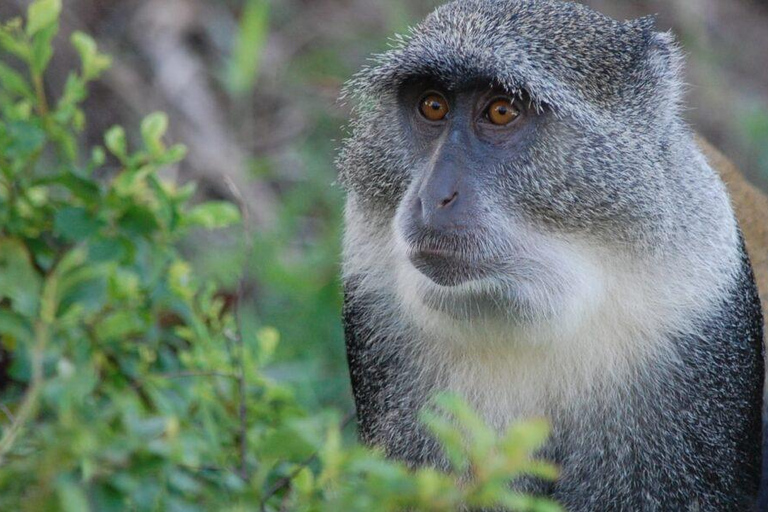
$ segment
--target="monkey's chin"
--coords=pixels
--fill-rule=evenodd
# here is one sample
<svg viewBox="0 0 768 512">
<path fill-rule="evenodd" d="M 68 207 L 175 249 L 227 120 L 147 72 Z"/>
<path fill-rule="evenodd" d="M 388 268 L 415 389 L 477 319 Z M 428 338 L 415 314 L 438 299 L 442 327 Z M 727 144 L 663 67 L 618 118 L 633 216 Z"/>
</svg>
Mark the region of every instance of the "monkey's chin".
<svg viewBox="0 0 768 512">
<path fill-rule="evenodd" d="M 531 308 L 526 302 L 523 289 L 497 275 L 491 266 L 470 265 L 466 263 L 457 266 L 455 261 L 445 261 L 443 265 L 436 265 L 433 257 L 429 263 L 411 257 L 408 265 L 403 265 L 399 277 L 399 287 L 405 303 L 414 306 L 410 311 L 443 315 L 453 321 L 475 323 L 479 321 L 493 321 L 494 323 L 517 324 L 530 318 Z"/>
<path fill-rule="evenodd" d="M 441 287 L 454 288 L 488 276 L 488 270 L 487 265 L 473 263 L 446 252 L 432 251 L 420 251 L 409 254 L 409 259 L 414 268 L 434 283 Z"/>
</svg>

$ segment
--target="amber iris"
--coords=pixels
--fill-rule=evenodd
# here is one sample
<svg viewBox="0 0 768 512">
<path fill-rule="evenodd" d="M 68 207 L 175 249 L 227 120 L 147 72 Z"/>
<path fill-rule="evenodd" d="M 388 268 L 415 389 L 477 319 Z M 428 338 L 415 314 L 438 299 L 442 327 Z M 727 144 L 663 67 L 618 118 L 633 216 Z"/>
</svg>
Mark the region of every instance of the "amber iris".
<svg viewBox="0 0 768 512">
<path fill-rule="evenodd" d="M 495 125 L 502 126 L 507 125 L 516 119 L 520 115 L 520 111 L 511 99 L 505 98 L 501 98 L 493 101 L 488 107 L 487 116 L 491 123 Z"/>
<path fill-rule="evenodd" d="M 449 110 L 447 100 L 441 95 L 434 93 L 430 93 L 421 100 L 419 109 L 422 115 L 427 119 L 431 121 L 439 121 L 444 119 L 447 115 Z"/>
</svg>

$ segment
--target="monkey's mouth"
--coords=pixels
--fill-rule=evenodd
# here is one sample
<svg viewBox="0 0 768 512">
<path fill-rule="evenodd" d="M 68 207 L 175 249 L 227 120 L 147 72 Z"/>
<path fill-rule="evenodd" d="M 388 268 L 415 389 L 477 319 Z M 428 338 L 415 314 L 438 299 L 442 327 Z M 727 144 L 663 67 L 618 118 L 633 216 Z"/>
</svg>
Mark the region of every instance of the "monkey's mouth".
<svg viewBox="0 0 768 512">
<path fill-rule="evenodd" d="M 488 272 L 488 265 L 477 261 L 459 252 L 443 248 L 415 247 L 408 251 L 408 258 L 416 269 L 435 283 L 445 287 L 455 287 L 473 280 L 480 279 L 486 276 Z"/>
</svg>

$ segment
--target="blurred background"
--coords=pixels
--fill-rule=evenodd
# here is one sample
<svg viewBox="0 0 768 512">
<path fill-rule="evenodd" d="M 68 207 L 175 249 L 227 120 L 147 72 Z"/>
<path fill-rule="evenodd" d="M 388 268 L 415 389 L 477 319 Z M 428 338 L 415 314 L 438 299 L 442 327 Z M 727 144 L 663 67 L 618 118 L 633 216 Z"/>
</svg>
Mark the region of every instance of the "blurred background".
<svg viewBox="0 0 768 512">
<path fill-rule="evenodd" d="M 375 52 L 385 51 L 391 34 L 404 31 L 441 2 L 429 0 L 65 0 L 58 51 L 45 84 L 52 91 L 61 91 L 68 72 L 78 61 L 68 42 L 72 30 L 84 30 L 95 37 L 101 49 L 113 56 L 114 66 L 94 88 L 86 107 L 89 123 L 85 135 L 89 144 L 101 144 L 101 134 L 112 125 L 138 126 L 140 118 L 157 109 L 169 113 L 172 141 L 185 143 L 191 151 L 183 164 L 167 171 L 169 179 L 198 181 L 200 197 L 238 200 L 248 205 L 247 238 L 240 229 L 199 236 L 188 242 L 184 251 L 201 272 L 216 279 L 229 297 L 242 290 L 241 316 L 246 332 L 270 325 L 280 331 L 282 340 L 271 376 L 292 384 L 307 407 L 329 405 L 352 410 L 340 318 L 341 299 L 338 275 L 343 193 L 335 183 L 334 158 L 350 107 L 337 101 L 343 83 Z M 754 183 L 768 191 L 768 0 L 594 0 L 587 3 L 620 20 L 657 13 L 659 29 L 674 29 L 687 53 L 688 120 L 739 165 Z M 22 13 L 29 2 L 23 0 L 1 0 L 0 20 Z"/>
</svg>

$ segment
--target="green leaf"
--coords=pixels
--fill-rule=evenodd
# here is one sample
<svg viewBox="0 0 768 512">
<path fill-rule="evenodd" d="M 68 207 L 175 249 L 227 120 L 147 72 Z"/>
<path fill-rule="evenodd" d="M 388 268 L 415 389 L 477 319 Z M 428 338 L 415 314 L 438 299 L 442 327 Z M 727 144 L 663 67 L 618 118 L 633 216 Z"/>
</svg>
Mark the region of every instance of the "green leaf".
<svg viewBox="0 0 768 512">
<path fill-rule="evenodd" d="M 197 189 L 197 186 L 195 182 L 189 182 L 178 188 L 175 193 L 175 201 L 179 204 L 184 204 L 193 196 Z"/>
<path fill-rule="evenodd" d="M 40 31 L 50 27 L 53 24 L 57 22 L 61 11 L 61 0 L 37 0 L 31 4 L 28 9 L 26 31 L 29 36 L 33 36 Z"/>
<path fill-rule="evenodd" d="M 27 80 L 20 74 L 4 64 L 0 61 L 0 86 L 7 91 L 18 96 L 26 98 L 33 98 L 34 94 Z"/>
<path fill-rule="evenodd" d="M 188 150 L 186 146 L 182 144 L 175 144 L 166 151 L 156 157 L 156 164 L 159 166 L 171 165 L 179 162 L 185 158 Z"/>
<path fill-rule="evenodd" d="M 149 237 L 159 229 L 160 225 L 154 212 L 138 204 L 134 204 L 129 207 L 118 220 L 119 227 L 129 235 Z"/>
<path fill-rule="evenodd" d="M 122 239 L 97 238 L 89 243 L 88 250 L 88 260 L 95 263 L 107 262 L 109 261 L 116 262 L 122 261 L 129 252 L 127 245 L 130 243 Z"/>
<path fill-rule="evenodd" d="M 89 36 L 83 32 L 75 31 L 71 37 L 71 42 L 78 52 L 80 56 L 82 64 L 82 77 L 85 82 L 96 79 L 107 69 L 111 66 L 111 58 L 104 54 L 99 53 L 95 41 Z"/>
<path fill-rule="evenodd" d="M 0 26 L 0 48 L 17 57 L 25 61 L 28 61 L 30 53 L 30 47 L 27 41 L 17 35 L 17 28 L 15 25 L 22 23 L 20 19 L 16 18 L 4 26 Z"/>
<path fill-rule="evenodd" d="M 430 410 L 423 410 L 420 415 L 421 420 L 429 429 L 442 445 L 446 455 L 450 461 L 453 469 L 459 473 L 463 473 L 466 469 L 468 463 L 466 453 L 464 439 L 461 431 L 448 419 L 445 416 Z"/>
<path fill-rule="evenodd" d="M 89 168 L 89 172 L 92 172 L 93 168 L 99 167 L 105 163 L 106 159 L 106 154 L 103 147 L 97 146 L 92 148 L 90 161 Z"/>
<path fill-rule="evenodd" d="M 168 118 L 166 114 L 161 112 L 156 112 L 147 116 L 141 123 L 141 132 L 143 140 L 150 153 L 156 154 L 164 151 L 164 146 L 162 142 L 162 138 L 166 133 L 168 126 Z"/>
<path fill-rule="evenodd" d="M 107 291 L 107 275 L 111 269 L 106 265 L 90 264 L 83 265 L 68 272 L 60 279 L 58 290 L 58 314 L 63 316 L 72 308 L 77 308 L 78 317 L 98 312 L 104 308 Z"/>
<path fill-rule="evenodd" d="M 269 2 L 265 0 L 248 0 L 241 18 L 233 55 L 229 63 L 228 72 L 228 84 L 231 91 L 238 94 L 245 93 L 252 89 L 256 79 L 262 52 L 268 35 L 269 21 Z"/>
<path fill-rule="evenodd" d="M 234 204 L 223 201 L 212 201 L 197 206 L 191 209 L 183 218 L 183 224 L 186 226 L 197 226 L 209 229 L 214 229 L 226 227 L 238 223 L 241 219 L 240 212 Z"/>
<path fill-rule="evenodd" d="M 138 168 L 129 168 L 121 172 L 112 182 L 112 189 L 117 195 L 125 197 L 131 197 L 144 196 L 147 191 L 147 185 L 146 181 L 147 177 L 153 174 L 156 169 L 151 165 L 145 165 Z"/>
<path fill-rule="evenodd" d="M 97 232 L 103 224 L 87 210 L 79 207 L 68 207 L 57 212 L 54 219 L 54 232 L 68 241 L 78 241 L 86 239 Z"/>
<path fill-rule="evenodd" d="M 70 73 L 67 80 L 63 93 L 58 103 L 60 109 L 67 109 L 66 117 L 73 117 L 75 107 L 85 99 L 87 95 L 87 91 L 83 79 L 74 73 Z"/>
<path fill-rule="evenodd" d="M 0 309 L 0 339 L 4 348 L 12 350 L 16 348 L 16 342 L 19 341 L 26 343 L 32 339 L 33 335 L 30 322 L 20 315 L 12 311 L 5 309 Z"/>
<path fill-rule="evenodd" d="M 84 512 L 90 510 L 90 507 L 85 493 L 81 487 L 74 483 L 68 481 L 58 485 L 57 490 L 60 506 L 61 504 L 63 512 Z"/>
<path fill-rule="evenodd" d="M 548 439 L 550 434 L 550 427 L 548 422 L 543 419 L 539 419 L 513 425 L 507 432 L 504 437 L 503 444 L 506 452 L 511 456 L 518 456 L 519 454 L 532 452 L 542 447 Z"/>
<path fill-rule="evenodd" d="M 41 151 L 45 143 L 46 135 L 44 131 L 40 126 L 38 120 L 32 120 L 30 121 L 12 121 L 7 124 L 6 135 L 8 139 L 3 150 L 3 156 L 9 159 L 22 161 Z"/>
<path fill-rule="evenodd" d="M 27 248 L 19 240 L 3 237 L 0 241 L 0 299 L 6 298 L 10 300 L 12 309 L 28 318 L 33 317 L 37 312 L 42 281 L 40 276 L 34 268 Z"/>
<path fill-rule="evenodd" d="M 34 186 L 45 185 L 57 185 L 62 187 L 69 191 L 72 195 L 80 200 L 87 205 L 94 206 L 98 204 L 101 196 L 101 190 L 96 182 L 82 177 L 70 172 L 65 172 L 61 174 L 33 181 Z"/>
<path fill-rule="evenodd" d="M 317 425 L 312 419 L 302 420 L 295 419 L 269 432 L 264 438 L 262 447 L 262 457 L 300 462 L 313 454 L 322 443 L 322 434 Z"/>
</svg>

